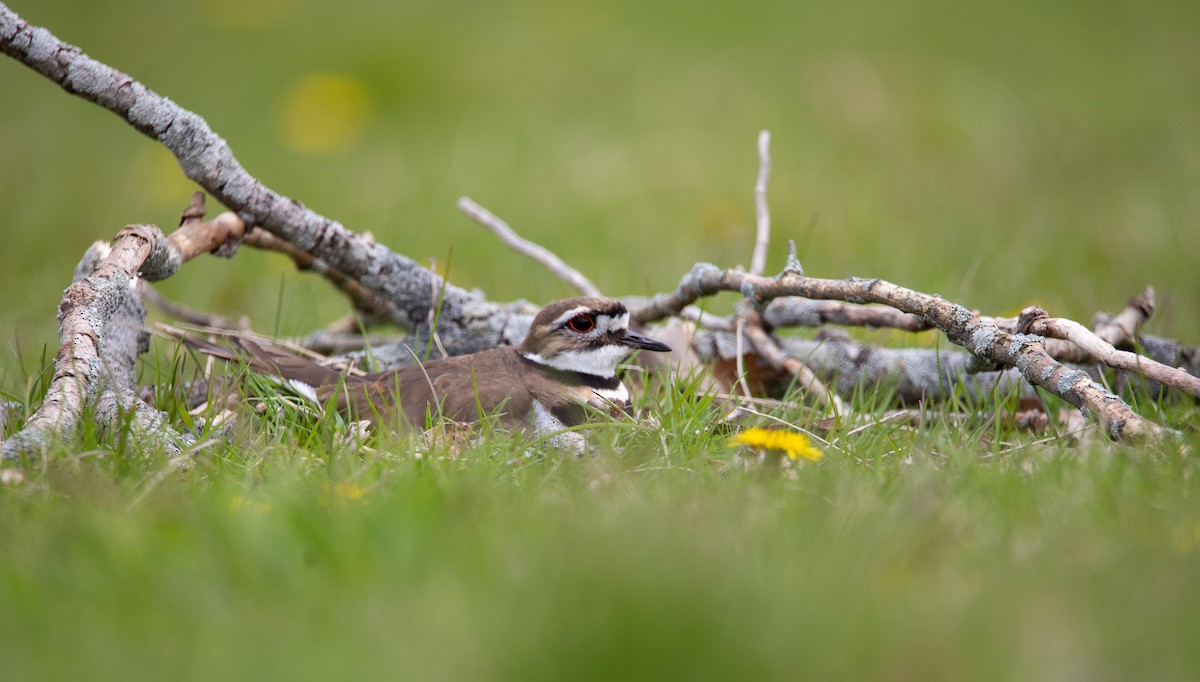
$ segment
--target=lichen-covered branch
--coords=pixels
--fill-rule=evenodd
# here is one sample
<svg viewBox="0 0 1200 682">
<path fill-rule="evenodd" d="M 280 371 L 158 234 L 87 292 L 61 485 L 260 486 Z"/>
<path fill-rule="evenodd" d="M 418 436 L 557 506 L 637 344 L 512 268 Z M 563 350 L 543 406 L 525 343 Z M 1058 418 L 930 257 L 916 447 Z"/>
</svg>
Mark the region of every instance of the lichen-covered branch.
<svg viewBox="0 0 1200 682">
<path fill-rule="evenodd" d="M 260 227 L 318 259 L 392 305 L 393 321 L 409 329 L 422 330 L 428 317 L 430 287 L 444 291 L 439 319 L 439 335 L 451 353 L 459 354 L 514 342 L 506 333 L 510 317 L 520 315 L 521 305 L 492 304 L 480 295 L 452 285 L 442 286 L 442 280 L 419 264 L 266 187 L 243 168 L 224 139 L 217 135 L 203 118 L 145 87 L 128 75 L 87 56 L 79 47 L 63 42 L 43 28 L 30 25 L 4 5 L 0 3 L 0 50 L 55 82 L 69 92 L 101 106 L 172 151 L 185 175 L 238 214 L 247 225 Z"/>
<path fill-rule="evenodd" d="M 1140 294 L 1129 299 L 1124 309 L 1115 316 L 1098 315 L 1093 320 L 1094 333 L 1103 341 L 1115 347 L 1124 347 L 1137 337 L 1140 329 L 1153 313 L 1155 308 L 1155 290 L 1151 287 L 1146 287 Z"/>
<path fill-rule="evenodd" d="M 130 225 L 118 235 L 111 248 L 103 242 L 95 243 L 81 262 L 77 279 L 65 292 L 59 307 L 59 324 L 61 344 L 55 359 L 55 372 L 42 404 L 21 430 L 3 444 L 3 458 L 11 459 L 40 452 L 48 445 L 74 430 L 89 397 L 94 397 L 107 369 L 112 384 L 119 386 L 132 379 L 133 367 L 124 365 L 121 346 L 133 346 L 135 356 L 142 344 L 138 329 L 123 329 L 121 325 L 109 325 L 113 320 L 126 321 L 145 312 L 131 292 L 135 274 L 165 240 L 157 229 L 147 225 Z M 107 336 L 109 348 L 101 349 Z M 117 350 L 115 354 L 104 351 Z"/>
<path fill-rule="evenodd" d="M 1200 376 L 1200 346 L 1187 346 L 1177 340 L 1165 338 L 1147 334 L 1139 334 L 1133 344 L 1139 352 L 1148 357 L 1167 366 L 1180 368 L 1194 376 Z M 1147 391 L 1152 395 L 1156 394 L 1162 389 L 1158 384 L 1141 377 Z M 1131 380 L 1133 376 L 1127 373 L 1118 374 L 1118 381 L 1122 384 Z"/>
<path fill-rule="evenodd" d="M 1144 375 L 1148 378 L 1161 384 L 1200 398 L 1200 378 L 1191 375 L 1181 368 L 1173 368 L 1146 357 L 1117 349 L 1081 324 L 1068 319 L 1052 318 L 1041 307 L 1033 306 L 1022 311 L 1018 327 L 1020 331 L 1068 341 L 1084 352 L 1087 356 L 1110 367 Z"/>
</svg>

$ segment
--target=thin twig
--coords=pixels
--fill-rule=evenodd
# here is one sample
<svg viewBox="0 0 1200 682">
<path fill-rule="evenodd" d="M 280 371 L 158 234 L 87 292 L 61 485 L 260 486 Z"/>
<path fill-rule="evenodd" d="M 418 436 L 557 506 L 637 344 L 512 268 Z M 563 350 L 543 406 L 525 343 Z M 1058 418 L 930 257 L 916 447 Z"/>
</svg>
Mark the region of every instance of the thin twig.
<svg viewBox="0 0 1200 682">
<path fill-rule="evenodd" d="M 1097 316 L 1093 321 L 1094 332 L 1099 338 L 1115 347 L 1122 347 L 1136 339 L 1139 331 L 1143 325 L 1152 315 L 1155 308 L 1155 290 L 1148 286 L 1138 295 L 1129 299 L 1125 308 L 1113 317 Z"/>
<path fill-rule="evenodd" d="M 756 275 L 763 275 L 765 268 L 766 254 L 770 237 L 770 216 L 767 198 L 767 184 L 769 179 L 771 164 L 769 151 L 770 131 L 764 130 L 759 133 L 758 142 L 759 170 L 755 188 L 756 220 L 756 239 L 750 267 L 750 273 Z"/>
<path fill-rule="evenodd" d="M 743 392 L 744 398 L 752 398 L 753 396 L 747 381 L 744 365 L 744 360 L 743 341 L 745 322 L 740 314 L 736 319 L 736 366 L 739 385 Z"/>
<path fill-rule="evenodd" d="M 464 196 L 458 200 L 458 208 L 474 221 L 490 230 L 512 249 L 538 262 L 581 294 L 587 296 L 601 296 L 601 290 L 581 273 L 568 265 L 555 254 L 542 246 L 523 238 L 501 219 L 469 198 Z"/>
</svg>

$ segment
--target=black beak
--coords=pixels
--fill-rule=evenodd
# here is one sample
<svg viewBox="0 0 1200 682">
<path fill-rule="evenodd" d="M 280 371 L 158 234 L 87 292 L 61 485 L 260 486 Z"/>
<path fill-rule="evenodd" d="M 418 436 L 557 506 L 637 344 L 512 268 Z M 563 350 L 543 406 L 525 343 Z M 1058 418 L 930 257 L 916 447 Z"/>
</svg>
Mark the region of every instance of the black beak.
<svg viewBox="0 0 1200 682">
<path fill-rule="evenodd" d="M 631 331 L 627 331 L 624 336 L 620 339 L 620 343 L 631 347 L 658 352 L 667 352 L 672 351 L 670 347 L 662 343 L 645 336 L 635 333 Z"/>
</svg>

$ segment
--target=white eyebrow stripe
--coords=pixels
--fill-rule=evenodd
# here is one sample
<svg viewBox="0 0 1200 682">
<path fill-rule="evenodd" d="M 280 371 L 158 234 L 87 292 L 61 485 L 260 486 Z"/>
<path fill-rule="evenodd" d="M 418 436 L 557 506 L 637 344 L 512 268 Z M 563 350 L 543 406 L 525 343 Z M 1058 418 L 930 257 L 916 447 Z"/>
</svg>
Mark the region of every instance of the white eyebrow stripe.
<svg viewBox="0 0 1200 682">
<path fill-rule="evenodd" d="M 629 313 L 625 312 L 618 316 L 614 316 L 601 313 L 595 315 L 597 329 L 601 332 L 607 332 L 628 329 Z M 565 323 L 569 320 L 581 314 L 593 314 L 592 310 L 585 306 L 579 306 L 561 314 L 551 323 L 551 327 L 557 327 Z"/>
<path fill-rule="evenodd" d="M 570 319 L 580 314 L 589 312 L 590 309 L 585 306 L 579 306 L 565 312 L 555 319 L 551 324 L 552 327 L 556 327 L 566 322 Z"/>
</svg>

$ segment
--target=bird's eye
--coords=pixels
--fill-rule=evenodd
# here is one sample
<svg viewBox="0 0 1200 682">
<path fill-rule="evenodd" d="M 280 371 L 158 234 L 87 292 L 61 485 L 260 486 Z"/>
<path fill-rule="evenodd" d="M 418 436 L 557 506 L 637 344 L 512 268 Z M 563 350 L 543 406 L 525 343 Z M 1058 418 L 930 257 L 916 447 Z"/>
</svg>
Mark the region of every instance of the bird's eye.
<svg viewBox="0 0 1200 682">
<path fill-rule="evenodd" d="M 595 326 L 595 321 L 592 317 L 585 315 L 579 315 L 570 319 L 567 324 L 570 329 L 578 333 L 585 333 L 591 331 Z"/>
</svg>

